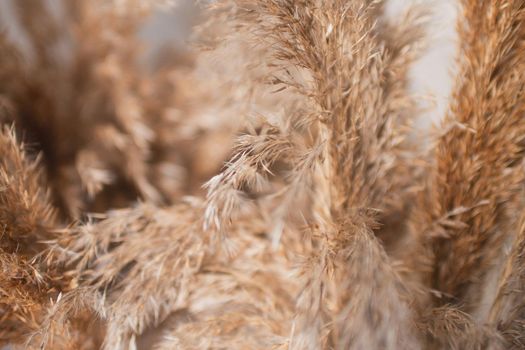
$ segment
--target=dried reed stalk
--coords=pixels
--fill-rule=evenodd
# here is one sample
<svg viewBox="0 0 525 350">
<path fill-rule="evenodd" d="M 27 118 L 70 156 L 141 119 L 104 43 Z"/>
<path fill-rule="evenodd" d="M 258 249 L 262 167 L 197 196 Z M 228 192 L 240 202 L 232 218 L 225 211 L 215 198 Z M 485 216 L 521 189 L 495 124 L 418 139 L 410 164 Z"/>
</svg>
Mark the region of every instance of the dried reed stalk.
<svg viewBox="0 0 525 350">
<path fill-rule="evenodd" d="M 53 228 L 56 224 L 54 210 L 49 200 L 49 195 L 46 191 L 37 160 L 29 160 L 24 151 L 24 144 L 19 144 L 12 128 L 5 126 L 0 133 L 0 151 L 2 155 L 0 162 L 0 225 L 2 229 L 2 237 L 0 243 L 0 274 L 2 283 L 0 289 L 0 321 L 2 325 L 0 333 L 0 343 L 6 343 L 23 340 L 27 333 L 38 329 L 49 298 L 53 297 L 61 290 L 61 275 L 54 275 L 37 260 L 38 254 L 47 247 L 40 241 L 54 237 Z"/>
<path fill-rule="evenodd" d="M 435 290 L 440 296 L 436 302 L 441 305 L 449 303 L 460 305 L 466 310 L 472 311 L 479 299 L 479 284 L 500 251 L 501 242 L 505 239 L 504 233 L 512 229 L 514 213 L 512 203 L 518 199 L 523 178 L 523 172 L 520 166 L 523 154 L 523 127 L 521 98 L 523 83 L 523 69 L 524 1 L 493 1 L 489 2 L 463 1 L 465 22 L 459 26 L 461 44 L 459 73 L 450 108 L 443 125 L 442 135 L 436 140 L 434 169 L 423 199 L 414 212 L 413 219 L 415 238 L 421 245 L 415 254 L 412 269 L 421 271 L 425 285 Z"/>
<path fill-rule="evenodd" d="M 525 305 L 523 301 L 523 294 L 525 290 L 525 276 L 524 272 L 525 260 L 524 252 L 525 244 L 525 222 L 522 215 L 519 225 L 517 235 L 514 241 L 499 282 L 497 294 L 491 308 L 488 320 L 501 334 L 505 341 L 505 348 L 519 349 L 525 347 L 525 331 L 524 327 L 525 323 Z"/>
</svg>

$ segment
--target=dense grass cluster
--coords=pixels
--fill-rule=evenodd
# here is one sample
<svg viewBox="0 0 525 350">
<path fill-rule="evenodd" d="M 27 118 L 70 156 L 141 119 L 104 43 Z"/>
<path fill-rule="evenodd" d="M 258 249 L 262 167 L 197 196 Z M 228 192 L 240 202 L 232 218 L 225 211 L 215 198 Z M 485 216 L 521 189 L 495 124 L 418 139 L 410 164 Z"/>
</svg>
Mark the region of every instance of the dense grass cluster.
<svg viewBox="0 0 525 350">
<path fill-rule="evenodd" d="M 178 11 L 166 1 L 100 0 L 53 1 L 35 0 L 10 1 L 19 37 L 3 30 L 0 41 L 0 345 L 34 349 L 525 349 L 525 0 L 460 0 L 458 73 L 445 117 L 428 141 L 410 129 L 420 111 L 417 100 L 409 90 L 409 69 L 425 47 L 427 3 L 416 4 L 397 20 L 386 19 L 382 0 L 224 0 L 195 2 L 199 15 L 188 50 L 163 47 L 145 62 L 146 45 L 136 33 L 155 11 Z"/>
</svg>

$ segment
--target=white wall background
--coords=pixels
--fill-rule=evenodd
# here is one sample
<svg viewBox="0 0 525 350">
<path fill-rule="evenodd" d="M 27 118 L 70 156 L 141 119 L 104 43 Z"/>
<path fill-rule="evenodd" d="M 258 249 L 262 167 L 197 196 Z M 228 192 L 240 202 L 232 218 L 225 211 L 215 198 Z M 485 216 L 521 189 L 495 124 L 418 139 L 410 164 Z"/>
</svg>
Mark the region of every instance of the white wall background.
<svg viewBox="0 0 525 350">
<path fill-rule="evenodd" d="M 428 29 L 428 46 L 421 58 L 413 65 L 411 72 L 412 92 L 421 97 L 421 105 L 425 110 L 421 115 L 415 126 L 422 130 L 428 129 L 432 123 L 439 121 L 443 116 L 447 109 L 451 87 L 455 79 L 455 62 L 457 51 L 457 45 L 456 20 L 459 7 L 456 0 L 388 0 L 387 15 L 393 17 L 397 16 L 410 5 L 417 4 L 427 6 L 430 12 L 430 17 Z"/>
</svg>

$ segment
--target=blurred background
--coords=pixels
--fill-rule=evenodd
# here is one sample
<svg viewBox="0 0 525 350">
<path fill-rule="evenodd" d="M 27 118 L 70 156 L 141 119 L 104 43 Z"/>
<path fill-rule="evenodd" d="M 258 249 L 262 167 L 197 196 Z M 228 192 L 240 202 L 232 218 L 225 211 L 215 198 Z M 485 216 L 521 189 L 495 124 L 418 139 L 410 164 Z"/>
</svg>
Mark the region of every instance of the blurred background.
<svg viewBox="0 0 525 350">
<path fill-rule="evenodd" d="M 439 120 L 445 112 L 454 74 L 454 61 L 456 50 L 456 17 L 459 5 L 453 0 L 387 0 L 387 16 L 395 17 L 400 15 L 409 5 L 420 4 L 427 8 L 430 18 L 428 30 L 428 45 L 423 55 L 411 69 L 412 91 L 421 97 L 421 106 L 424 110 L 417 125 L 421 129 L 427 129 L 434 122 Z M 154 59 L 162 48 L 169 44 L 182 52 L 186 49 L 192 26 L 195 22 L 198 15 L 198 10 L 194 0 L 175 0 L 172 5 L 162 6 L 156 13 L 142 28 L 139 35 L 150 44 L 143 57 L 146 65 Z M 0 18 L 5 25 L 4 29 L 19 45 L 29 58 L 31 54 L 31 48 L 13 14 L 13 2 L 18 0 L 0 0 Z M 57 17 L 61 16 L 60 0 L 43 0 Z"/>
<path fill-rule="evenodd" d="M 423 129 L 427 128 L 434 122 L 440 120 L 446 111 L 450 91 L 454 77 L 455 58 L 457 49 L 456 20 L 458 9 L 457 1 L 450 0 L 424 0 L 420 1 L 408 0 L 388 0 L 387 15 L 394 17 L 398 15 L 410 5 L 416 3 L 424 4 L 428 8 L 430 17 L 428 31 L 428 47 L 420 59 L 413 65 L 411 75 L 413 92 L 421 96 L 421 106 L 427 111 L 422 113 L 417 125 Z"/>
</svg>

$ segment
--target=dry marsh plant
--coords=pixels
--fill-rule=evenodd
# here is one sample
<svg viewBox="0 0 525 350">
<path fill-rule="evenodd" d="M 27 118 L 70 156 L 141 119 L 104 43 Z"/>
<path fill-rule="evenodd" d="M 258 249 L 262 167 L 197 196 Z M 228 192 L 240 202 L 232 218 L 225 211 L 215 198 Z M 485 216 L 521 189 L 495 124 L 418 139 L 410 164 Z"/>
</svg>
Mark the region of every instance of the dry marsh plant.
<svg viewBox="0 0 525 350">
<path fill-rule="evenodd" d="M 154 52 L 140 32 L 157 14 L 183 11 L 179 2 L 135 0 L 56 1 L 20 0 L 6 1 L 13 17 L 1 26 L 0 39 L 0 345 L 17 349 L 525 349 L 525 210 L 523 197 L 525 142 L 525 0 L 460 0 L 458 73 L 447 112 L 430 143 L 429 155 L 420 145 L 428 141 L 410 128 L 419 115 L 418 100 L 410 89 L 409 70 L 426 47 L 429 7 L 417 2 L 398 19 L 387 19 L 383 0 L 222 0 L 192 3 L 197 14 L 189 47 L 166 44 Z"/>
</svg>

